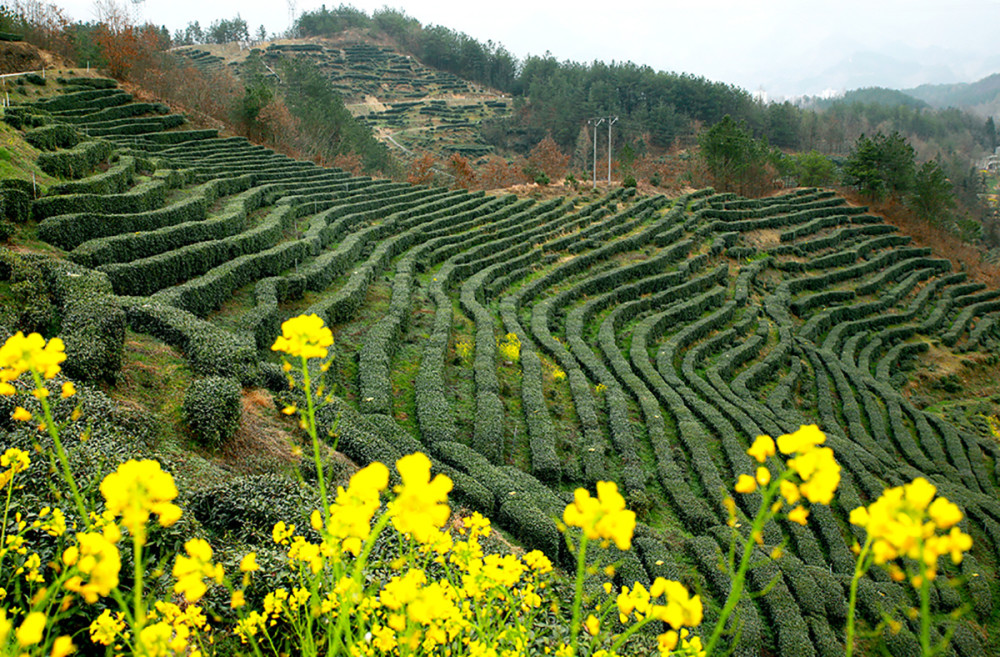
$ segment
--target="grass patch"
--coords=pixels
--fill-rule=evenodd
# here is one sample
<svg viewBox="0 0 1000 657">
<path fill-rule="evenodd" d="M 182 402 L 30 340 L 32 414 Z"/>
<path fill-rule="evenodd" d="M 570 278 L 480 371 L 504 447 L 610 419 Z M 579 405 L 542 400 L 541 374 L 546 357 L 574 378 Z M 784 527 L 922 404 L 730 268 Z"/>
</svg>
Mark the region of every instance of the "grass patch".
<svg viewBox="0 0 1000 657">
<path fill-rule="evenodd" d="M 157 419 L 154 449 L 166 449 L 170 447 L 183 448 L 188 442 L 187 432 L 183 424 L 181 410 L 184 395 L 194 376 L 188 367 L 185 359 L 177 350 L 149 336 L 127 330 L 126 335 L 123 365 L 117 384 L 106 391 L 113 400 L 138 409 Z"/>
</svg>

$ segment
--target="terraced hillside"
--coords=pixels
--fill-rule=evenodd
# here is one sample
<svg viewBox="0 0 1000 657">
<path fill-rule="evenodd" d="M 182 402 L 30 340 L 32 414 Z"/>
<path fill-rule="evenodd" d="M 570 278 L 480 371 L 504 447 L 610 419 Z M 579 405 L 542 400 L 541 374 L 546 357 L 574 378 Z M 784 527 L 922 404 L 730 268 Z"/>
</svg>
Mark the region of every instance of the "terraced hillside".
<svg viewBox="0 0 1000 657">
<path fill-rule="evenodd" d="M 88 292 L 63 310 L 67 350 L 80 378 L 114 378 L 117 321 L 180 349 L 196 373 L 236 377 L 245 385 L 287 390 L 286 379 L 268 349 L 283 318 L 314 312 L 335 327 L 337 399 L 323 410 L 323 424 L 336 428 L 339 449 L 360 465 L 424 450 L 455 483 L 454 499 L 487 514 L 522 544 L 566 557 L 555 521 L 575 486 L 617 480 L 640 519 L 632 552 L 620 553 L 619 582 L 679 579 L 707 597 L 706 621 L 712 623 L 731 583 L 719 564 L 731 543 L 725 501 L 737 476 L 755 469 L 745 450 L 759 433 L 782 434 L 807 423 L 819 423 L 845 472 L 833 506 L 814 506 L 807 527 L 785 522 L 767 527 L 749 586 L 768 593 L 743 603 L 735 655 L 840 655 L 856 531 L 847 522 L 848 511 L 879 496 L 884 488 L 924 475 L 966 512 L 973 553 L 951 572 L 968 578 L 958 590 L 937 579 L 932 605 L 945 613 L 967 602 L 972 610 L 953 638 L 957 655 L 996 652 L 996 572 L 1000 550 L 1000 449 L 996 441 L 919 409 L 903 394 L 906 363 L 929 348 L 968 354 L 996 350 L 1000 290 L 985 290 L 872 215 L 828 191 L 806 189 L 759 201 L 703 190 L 677 198 L 639 196 L 628 190 L 544 201 L 452 191 L 356 177 L 282 156 L 239 139 L 176 125 L 182 120 L 111 87 L 71 93 L 7 112 L 33 143 L 65 146 L 43 154 L 40 165 L 69 180 L 33 204 L 40 238 L 66 252 L 61 285 Z M 914 605 L 912 589 L 874 568 L 859 588 L 859 614 L 871 625 L 898 606 Z M 918 654 L 913 624 L 904 623 L 901 632 L 883 634 L 890 655 Z M 746 494 L 737 501 L 744 529 L 760 498 Z M 786 556 L 770 562 L 765 554 L 787 539 Z"/>
<path fill-rule="evenodd" d="M 505 115 L 510 111 L 510 100 L 492 91 L 480 88 L 452 74 L 427 67 L 411 56 L 401 54 L 387 47 L 363 43 L 340 43 L 321 41 L 290 40 L 271 43 L 265 48 L 256 50 L 273 72 L 280 57 L 301 57 L 313 62 L 330 80 L 333 87 L 343 98 L 349 110 L 373 129 L 377 137 L 385 141 L 405 158 L 415 154 L 429 153 L 442 160 L 455 153 L 474 159 L 493 152 L 493 148 L 483 140 L 480 130 L 483 121 Z M 219 71 L 228 66 L 236 73 L 249 52 L 229 46 L 180 47 L 173 51 L 197 68 L 208 72 Z"/>
</svg>

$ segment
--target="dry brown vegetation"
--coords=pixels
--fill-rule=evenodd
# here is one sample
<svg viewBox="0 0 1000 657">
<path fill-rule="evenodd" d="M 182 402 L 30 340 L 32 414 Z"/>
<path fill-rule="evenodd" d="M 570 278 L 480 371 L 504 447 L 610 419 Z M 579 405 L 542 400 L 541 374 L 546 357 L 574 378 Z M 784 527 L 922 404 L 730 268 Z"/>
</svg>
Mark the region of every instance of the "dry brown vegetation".
<svg viewBox="0 0 1000 657">
<path fill-rule="evenodd" d="M 841 189 L 840 191 L 852 205 L 869 205 L 871 213 L 882 217 L 889 223 L 898 227 L 902 233 L 912 237 L 916 245 L 930 247 L 935 255 L 950 260 L 956 271 L 965 271 L 973 280 L 994 288 L 1000 287 L 1000 266 L 985 260 L 985 253 L 981 248 L 963 241 L 942 227 L 917 217 L 912 211 L 900 202 L 892 199 L 880 202 L 870 202 L 851 190 Z"/>
</svg>

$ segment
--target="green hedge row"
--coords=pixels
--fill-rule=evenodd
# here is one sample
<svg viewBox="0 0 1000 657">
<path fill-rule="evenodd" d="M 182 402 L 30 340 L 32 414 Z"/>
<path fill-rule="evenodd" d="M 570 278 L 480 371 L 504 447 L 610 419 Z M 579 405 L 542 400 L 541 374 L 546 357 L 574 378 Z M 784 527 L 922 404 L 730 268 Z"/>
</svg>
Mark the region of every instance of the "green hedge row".
<svg viewBox="0 0 1000 657">
<path fill-rule="evenodd" d="M 86 213 L 53 217 L 44 220 L 39 224 L 38 231 L 40 238 L 63 249 L 71 250 L 91 240 L 130 233 L 149 231 L 182 223 L 204 219 L 211 204 L 219 197 L 245 190 L 252 184 L 252 179 L 248 177 L 229 179 L 218 179 L 195 188 L 189 196 L 159 209 L 139 213 L 119 215 L 98 213 Z M 116 248 L 96 244 L 94 249 Z"/>
<path fill-rule="evenodd" d="M 56 123 L 24 131 L 24 138 L 29 144 L 42 151 L 51 151 L 59 149 L 66 149 L 75 147 L 81 140 L 81 135 L 72 126 L 61 123 Z"/>
<path fill-rule="evenodd" d="M 716 219 L 731 223 L 737 221 L 766 219 L 776 216 L 817 209 L 826 209 L 846 206 L 846 202 L 839 196 L 806 195 L 798 196 L 785 195 L 774 197 L 773 202 L 766 202 L 762 200 L 756 203 L 739 202 L 735 203 L 725 203 L 723 208 L 708 207 L 704 209 L 703 216 L 707 219 Z M 719 203 L 716 199 L 712 204 Z"/>
<path fill-rule="evenodd" d="M 490 510 L 502 525 L 510 531 L 527 548 L 541 549 L 551 558 L 558 560 L 565 554 L 564 544 L 553 519 L 554 514 L 552 494 L 537 481 L 532 482 L 530 477 L 512 468 L 499 468 L 490 463 L 485 457 L 465 445 L 449 441 L 441 441 L 433 444 L 431 450 L 434 457 L 467 474 L 487 488 L 494 496 L 496 511 Z"/>
<path fill-rule="evenodd" d="M 329 323 L 339 323 L 351 317 L 366 297 L 368 289 L 375 276 L 386 266 L 390 259 L 415 243 L 420 234 L 420 230 L 407 230 L 395 237 L 379 243 L 367 261 L 354 270 L 346 284 L 335 294 L 311 306 L 306 312 L 319 314 Z M 397 212 L 385 219 L 377 228 L 387 231 L 403 228 L 413 228 L 419 225 L 427 215 L 442 216 L 426 228 L 446 227 L 452 219 L 446 211 L 456 203 L 453 195 L 442 197 L 436 197 L 429 202 Z M 317 271 L 307 272 L 310 288 L 330 274 L 326 263 L 319 269 L 320 263 L 317 258 L 318 277 Z"/>
<path fill-rule="evenodd" d="M 161 207 L 165 202 L 168 185 L 163 179 L 155 179 L 140 184 L 126 192 L 119 194 L 81 193 L 58 196 L 47 196 L 34 201 L 32 208 L 33 216 L 40 221 L 53 216 L 72 214 L 105 212 L 109 214 L 130 214 L 146 212 Z"/>
<path fill-rule="evenodd" d="M 700 479 L 707 498 L 720 512 L 723 507 L 724 492 L 728 487 L 706 448 L 706 432 L 687 406 L 679 393 L 666 383 L 661 374 L 650 360 L 647 346 L 649 336 L 659 334 L 664 327 L 676 321 L 688 321 L 701 315 L 704 310 L 723 303 L 726 291 L 715 287 L 685 302 L 675 304 L 671 309 L 651 316 L 641 321 L 633 331 L 629 354 L 631 363 L 650 390 L 671 412 L 677 423 L 677 433 L 690 455 L 690 468 Z M 615 358 L 609 356 L 609 342 L 613 343 L 613 321 L 637 310 L 637 302 L 619 307 L 629 309 L 619 313 L 617 308 L 602 324 L 600 342 L 602 349 L 613 365 L 622 358 L 620 354 Z M 689 289 L 695 289 L 707 283 L 715 284 L 719 276 L 710 274 L 670 291 L 670 298 L 679 299 L 678 295 Z M 622 369 L 623 363 L 618 363 L 618 369 Z M 721 266 L 716 272 L 725 271 Z"/>
<path fill-rule="evenodd" d="M 218 137 L 218 131 L 214 129 L 199 129 L 197 130 L 156 132 L 144 134 L 137 143 L 144 145 L 154 144 L 155 145 L 173 145 L 208 139 L 212 139 Z"/>
<path fill-rule="evenodd" d="M 132 96 L 120 89 L 114 88 L 81 91 L 63 94 L 49 98 L 36 101 L 32 103 L 33 107 L 52 113 L 61 113 L 78 112 L 82 110 L 93 111 L 101 108 L 127 104 L 132 100 Z"/>
<path fill-rule="evenodd" d="M 210 376 L 194 380 L 186 391 L 182 406 L 183 419 L 194 435 L 196 442 L 203 447 L 214 450 L 218 448 L 232 437 L 238 428 L 242 410 L 242 388 L 238 380 L 224 377 Z"/>
<path fill-rule="evenodd" d="M 248 214 L 266 203 L 269 192 L 266 187 L 254 187 L 231 198 L 216 215 L 207 218 L 203 215 L 194 220 L 136 233 L 128 233 L 90 240 L 80 245 L 68 255 L 71 260 L 90 267 L 96 267 L 108 264 L 127 262 L 166 253 L 195 243 L 226 238 L 245 230 Z M 206 202 L 214 196 L 214 190 L 202 190 L 201 196 Z"/>
<path fill-rule="evenodd" d="M 391 413 L 391 390 L 389 368 L 392 354 L 410 312 L 414 267 L 424 254 L 445 243 L 464 243 L 469 234 L 482 234 L 485 220 L 491 222 L 484 225 L 489 226 L 510 212 L 514 197 L 503 197 L 483 204 L 470 203 L 468 211 L 456 213 L 452 229 L 444 228 L 445 235 L 431 237 L 440 231 L 432 230 L 423 234 L 430 239 L 421 243 L 400 260 L 393 281 L 393 291 L 389 310 L 383 319 L 366 334 L 359 356 L 359 384 L 361 392 L 361 406 L 367 412 Z"/>
<path fill-rule="evenodd" d="M 712 228 L 717 231 L 735 231 L 744 232 L 763 229 L 774 229 L 802 223 L 816 218 L 841 215 L 852 215 L 865 213 L 866 208 L 843 206 L 843 199 L 837 199 L 837 203 L 831 204 L 819 203 L 808 209 L 799 209 L 795 212 L 776 214 L 757 219 L 749 219 L 729 221 L 717 220 Z"/>
<path fill-rule="evenodd" d="M 134 102 L 129 104 L 106 108 L 87 114 L 75 116 L 61 116 L 60 121 L 75 125 L 86 125 L 99 122 L 130 118 L 152 113 L 159 114 L 169 114 L 169 109 L 166 105 L 159 103 Z"/>
<path fill-rule="evenodd" d="M 46 125 L 51 122 L 51 115 L 45 111 L 30 105 L 16 105 L 5 108 L 2 118 L 3 121 L 15 129 L 27 129 L 40 127 Z"/>
<path fill-rule="evenodd" d="M 308 523 L 308 508 L 315 508 L 315 495 L 306 485 L 286 476 L 274 474 L 257 474 L 244 476 L 229 477 L 222 483 L 193 490 L 185 506 L 202 525 L 220 535 L 230 536 L 239 540 L 266 544 L 272 541 L 272 528 L 279 520 L 305 527 Z"/>
<path fill-rule="evenodd" d="M 272 211 L 258 226 L 227 238 L 193 244 L 160 254 L 125 263 L 115 263 L 99 266 L 99 270 L 107 273 L 117 294 L 129 296 L 144 296 L 198 276 L 221 264 L 244 255 L 255 253 L 275 246 L 282 238 L 284 231 L 290 227 L 295 218 L 293 209 L 288 206 L 283 206 Z"/>
<path fill-rule="evenodd" d="M 954 346 L 966 330 L 973 318 L 982 315 L 1000 310 L 1000 300 L 993 300 L 973 304 L 966 307 L 956 317 L 948 331 L 941 336 L 942 343 L 948 346 Z"/>
<path fill-rule="evenodd" d="M 174 287 L 156 293 L 155 298 L 198 315 L 203 316 L 220 307 L 238 290 L 259 280 L 263 277 L 273 276 L 290 269 L 309 256 L 308 245 L 300 241 L 281 243 L 269 249 L 237 257 L 214 268 L 208 272 Z"/>
<path fill-rule="evenodd" d="M 112 139 L 137 135 L 147 135 L 151 133 L 165 131 L 185 124 L 187 120 L 183 114 L 169 114 L 162 117 L 133 118 L 117 119 L 99 122 L 80 124 L 81 129 L 89 136 Z"/>
<path fill-rule="evenodd" d="M 64 366 L 68 376 L 81 381 L 113 381 L 122 367 L 125 333 L 125 314 L 112 289 L 106 275 L 64 261 L 50 260 L 45 262 L 48 282 L 56 303 L 60 306 L 62 318 L 60 332 L 66 347 L 67 360 Z"/>
<path fill-rule="evenodd" d="M 359 408 L 365 413 L 380 413 L 388 416 L 392 414 L 393 399 L 391 379 L 391 360 L 399 338 L 404 330 L 409 316 L 414 283 L 414 257 L 404 257 L 396 268 L 389 308 L 385 316 L 366 333 L 358 357 Z"/>
<path fill-rule="evenodd" d="M 107 78 L 74 77 L 64 78 L 59 77 L 56 81 L 69 86 L 76 86 L 94 89 L 107 89 L 117 87 L 117 81 Z"/>
<path fill-rule="evenodd" d="M 558 482 L 562 471 L 562 464 L 556 450 L 556 431 L 546 404 L 542 384 L 543 372 L 541 362 L 527 333 L 522 327 L 518 319 L 519 304 L 517 298 L 508 296 L 501 299 L 499 307 L 505 333 L 515 333 L 521 344 L 520 351 L 522 407 L 528 431 L 532 473 L 541 480 L 547 482 Z"/>
<path fill-rule="evenodd" d="M 42 171 L 55 177 L 64 178 L 80 178 L 90 173 L 97 165 L 110 157 L 114 149 L 113 145 L 109 142 L 101 140 L 80 142 L 75 148 L 53 152 L 41 153 L 37 159 L 37 164 Z"/>
<path fill-rule="evenodd" d="M 132 185 L 137 166 L 136 158 L 129 156 L 123 156 L 110 168 L 104 172 L 71 182 L 63 183 L 51 186 L 48 191 L 48 196 L 88 194 L 93 195 L 115 195 L 124 193 Z"/>
<path fill-rule="evenodd" d="M 12 178 L 0 180 L 0 218 L 7 219 L 14 223 L 18 224 L 27 222 L 30 218 L 31 203 L 38 191 L 34 183 L 30 181 Z"/>
<path fill-rule="evenodd" d="M 506 271 L 517 268 L 528 262 L 536 261 L 540 254 L 536 249 L 526 254 L 485 267 L 464 282 L 461 289 L 460 302 L 466 313 L 474 318 L 476 329 L 473 371 L 476 388 L 476 412 L 473 431 L 473 447 L 495 464 L 503 459 L 505 437 L 504 422 L 504 408 L 499 396 L 500 387 L 496 369 L 496 339 L 494 331 L 494 319 L 488 308 L 481 303 L 482 289 L 486 283 L 500 276 Z"/>
</svg>

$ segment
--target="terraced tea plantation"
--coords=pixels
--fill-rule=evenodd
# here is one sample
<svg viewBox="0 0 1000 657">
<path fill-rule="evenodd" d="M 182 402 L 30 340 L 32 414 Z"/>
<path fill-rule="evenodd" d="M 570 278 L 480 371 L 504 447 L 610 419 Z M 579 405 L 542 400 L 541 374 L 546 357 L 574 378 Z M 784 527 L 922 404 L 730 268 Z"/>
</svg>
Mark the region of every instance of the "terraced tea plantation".
<svg viewBox="0 0 1000 657">
<path fill-rule="evenodd" d="M 338 46 L 332 44 L 292 42 L 271 44 L 263 53 L 265 60 L 273 65 L 279 57 L 307 57 L 331 80 L 333 88 L 342 95 L 352 112 L 371 126 L 379 136 L 392 135 L 391 144 L 410 151 L 429 152 L 440 158 L 447 158 L 454 152 L 473 159 L 487 154 L 494 150 L 480 137 L 479 126 L 482 120 L 504 115 L 508 112 L 508 101 L 473 86 L 455 75 L 426 67 L 411 57 L 397 53 L 388 48 L 361 43 Z"/>
<path fill-rule="evenodd" d="M 335 328 L 337 398 L 321 412 L 324 426 L 336 428 L 339 449 L 360 465 L 424 450 L 455 483 L 453 501 L 484 512 L 521 544 L 564 559 L 567 551 L 555 523 L 575 487 L 616 480 L 640 518 L 632 551 L 620 554 L 616 578 L 626 584 L 662 576 L 680 580 L 706 597 L 706 622 L 712 624 L 731 583 L 720 564 L 731 544 L 725 502 L 738 475 L 755 470 L 746 448 L 759 433 L 778 435 L 815 422 L 825 431 L 844 473 L 833 506 L 814 505 L 806 526 L 784 522 L 767 526 L 749 587 L 767 593 L 743 603 L 735 655 L 840 656 L 857 531 L 846 521 L 849 510 L 878 498 L 884 488 L 924 475 L 963 510 L 976 545 L 962 563 L 947 570 L 967 579 L 958 589 L 937 578 L 931 605 L 942 612 L 970 605 L 952 640 L 957 654 L 981 656 L 996 648 L 984 628 L 995 625 L 996 572 L 1000 540 L 1000 448 L 996 442 L 917 408 L 902 394 L 905 364 L 928 348 L 982 353 L 996 349 L 1000 290 L 985 290 L 872 215 L 828 191 L 802 190 L 759 201 L 704 190 L 674 199 L 624 190 L 545 201 L 485 195 L 362 178 L 300 162 L 214 131 L 182 129 L 180 118 L 111 87 L 70 93 L 7 112 L 34 143 L 55 147 L 38 161 L 48 172 L 70 179 L 33 204 L 40 238 L 66 253 L 63 282 L 72 298 L 62 326 L 77 377 L 114 378 L 117 321 L 180 349 L 194 372 L 238 378 L 243 385 L 287 390 L 286 379 L 269 348 L 284 318 L 314 312 Z M 913 590 L 874 567 L 859 589 L 859 615 L 872 628 L 886 613 L 915 604 Z M 883 634 L 890 655 L 919 654 L 913 623 Z M 741 532 L 759 504 L 759 495 L 737 495 Z M 787 539 L 784 557 L 772 562 L 766 554 Z"/>
<path fill-rule="evenodd" d="M 338 43 L 293 40 L 271 43 L 265 48 L 252 51 L 261 55 L 273 75 L 282 56 L 309 59 L 329 79 L 334 90 L 342 96 L 349 111 L 372 128 L 378 138 L 388 142 L 400 154 L 410 158 L 415 153 L 430 153 L 438 159 L 447 159 L 453 152 L 474 160 L 494 151 L 483 139 L 480 130 L 482 122 L 507 115 L 510 110 L 510 100 L 488 90 L 480 88 L 452 74 L 429 68 L 410 56 L 398 53 L 386 47 L 362 43 Z M 173 52 L 194 67 L 209 73 L 230 69 L 236 74 L 250 51 L 227 46 L 178 47 Z"/>
</svg>

